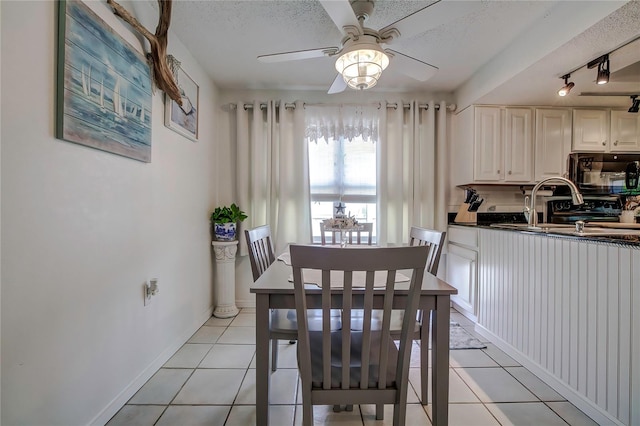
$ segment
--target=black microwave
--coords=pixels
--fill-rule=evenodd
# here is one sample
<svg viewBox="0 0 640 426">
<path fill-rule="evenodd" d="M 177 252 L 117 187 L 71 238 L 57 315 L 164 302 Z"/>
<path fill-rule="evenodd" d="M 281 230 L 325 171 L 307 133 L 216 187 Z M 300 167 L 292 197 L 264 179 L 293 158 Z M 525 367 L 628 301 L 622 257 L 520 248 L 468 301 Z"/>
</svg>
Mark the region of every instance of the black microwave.
<svg viewBox="0 0 640 426">
<path fill-rule="evenodd" d="M 569 155 L 569 179 L 573 181 L 583 194 L 608 194 L 631 195 L 640 195 L 640 154 L 573 153 Z"/>
</svg>

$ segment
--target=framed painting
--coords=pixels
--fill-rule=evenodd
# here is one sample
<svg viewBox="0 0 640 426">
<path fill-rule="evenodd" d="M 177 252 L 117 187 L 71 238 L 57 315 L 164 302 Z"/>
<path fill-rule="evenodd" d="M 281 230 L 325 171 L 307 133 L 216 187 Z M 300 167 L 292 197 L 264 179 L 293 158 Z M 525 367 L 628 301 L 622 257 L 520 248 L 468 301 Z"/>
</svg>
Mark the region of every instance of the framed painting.
<svg viewBox="0 0 640 426">
<path fill-rule="evenodd" d="M 176 81 L 181 93 L 182 106 L 165 94 L 165 126 L 173 130 L 194 141 L 198 141 L 198 128 L 199 120 L 198 116 L 199 112 L 199 87 L 183 69 L 179 67 L 178 68 Z"/>
<path fill-rule="evenodd" d="M 59 1 L 58 28 L 57 101 L 56 116 L 56 137 L 65 140 L 145 162 L 151 162 L 151 139 L 152 125 L 151 121 L 152 93 L 150 73 L 145 57 L 111 28 L 84 3 L 75 0 Z"/>
</svg>

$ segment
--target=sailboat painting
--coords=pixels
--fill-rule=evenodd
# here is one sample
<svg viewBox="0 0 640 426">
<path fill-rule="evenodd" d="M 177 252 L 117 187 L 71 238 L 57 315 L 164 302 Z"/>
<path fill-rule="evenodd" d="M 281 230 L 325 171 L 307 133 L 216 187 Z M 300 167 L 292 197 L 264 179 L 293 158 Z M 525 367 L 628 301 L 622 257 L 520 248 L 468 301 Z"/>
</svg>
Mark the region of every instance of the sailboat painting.
<svg viewBox="0 0 640 426">
<path fill-rule="evenodd" d="M 152 92 L 149 68 L 144 56 L 112 29 L 85 4 L 77 0 L 59 1 L 58 70 L 56 121 L 56 137 L 72 142 L 145 162 L 151 162 L 151 118 Z"/>
</svg>

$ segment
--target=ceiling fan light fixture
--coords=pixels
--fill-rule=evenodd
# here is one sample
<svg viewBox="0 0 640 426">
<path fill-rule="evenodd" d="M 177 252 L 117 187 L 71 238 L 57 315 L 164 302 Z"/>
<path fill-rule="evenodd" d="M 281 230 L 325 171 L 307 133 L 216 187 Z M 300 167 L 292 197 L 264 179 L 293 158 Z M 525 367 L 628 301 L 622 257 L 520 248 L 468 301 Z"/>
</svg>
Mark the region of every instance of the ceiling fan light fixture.
<svg viewBox="0 0 640 426">
<path fill-rule="evenodd" d="M 389 65 L 389 56 L 375 43 L 368 43 L 354 43 L 342 53 L 335 63 L 336 70 L 342 75 L 344 80 L 349 87 L 358 90 L 363 90 L 371 88 L 375 86 L 383 71 Z"/>
<path fill-rule="evenodd" d="M 568 82 L 569 77 L 570 79 L 570 74 L 565 75 L 560 78 L 564 79 L 565 85 L 558 91 L 558 95 L 561 96 L 566 96 L 571 90 L 575 85 L 573 82 Z"/>
</svg>

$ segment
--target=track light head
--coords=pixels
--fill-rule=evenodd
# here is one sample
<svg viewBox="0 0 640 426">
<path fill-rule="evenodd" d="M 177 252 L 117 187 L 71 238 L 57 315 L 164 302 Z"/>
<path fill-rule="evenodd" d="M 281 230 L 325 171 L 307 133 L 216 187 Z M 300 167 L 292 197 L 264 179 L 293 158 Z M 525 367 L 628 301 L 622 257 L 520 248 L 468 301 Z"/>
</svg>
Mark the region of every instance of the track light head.
<svg viewBox="0 0 640 426">
<path fill-rule="evenodd" d="M 640 99 L 636 99 L 638 98 L 638 95 L 633 95 L 629 97 L 632 99 L 632 104 L 628 111 L 630 113 L 638 113 L 640 109 Z"/>
<path fill-rule="evenodd" d="M 609 58 L 608 53 L 602 56 L 593 60 L 586 65 L 590 69 L 598 67 L 596 82 L 598 85 L 605 84 L 609 82 L 610 73 L 609 66 Z"/>
<path fill-rule="evenodd" d="M 561 96 L 566 96 L 571 90 L 575 85 L 573 82 L 568 82 L 569 77 L 570 79 L 570 74 L 567 74 L 561 77 L 564 81 L 565 85 L 558 91 L 558 95 Z"/>
</svg>

